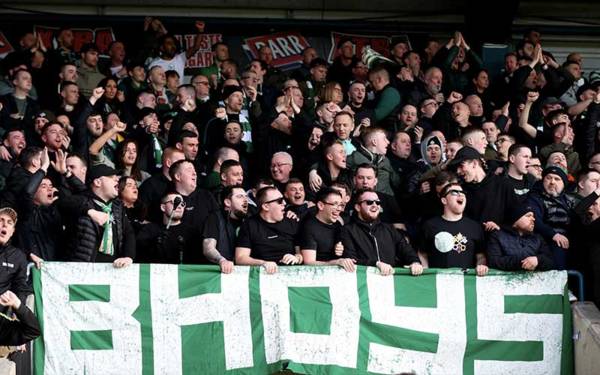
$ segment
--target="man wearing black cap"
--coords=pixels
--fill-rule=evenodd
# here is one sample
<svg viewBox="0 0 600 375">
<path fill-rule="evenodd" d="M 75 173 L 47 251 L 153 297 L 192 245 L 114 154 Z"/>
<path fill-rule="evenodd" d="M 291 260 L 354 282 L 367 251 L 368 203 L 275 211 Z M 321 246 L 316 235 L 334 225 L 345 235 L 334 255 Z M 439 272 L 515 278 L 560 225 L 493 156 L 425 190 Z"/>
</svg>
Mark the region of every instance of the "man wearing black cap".
<svg viewBox="0 0 600 375">
<path fill-rule="evenodd" d="M 499 176 L 495 175 L 487 175 L 484 166 L 483 156 L 478 151 L 471 147 L 465 146 L 458 151 L 453 159 L 448 165 L 448 169 L 455 170 L 465 183 L 463 186 L 467 199 L 467 203 L 465 211 L 465 215 L 470 218 L 483 224 L 485 230 L 488 231 L 498 230 L 505 221 L 506 215 L 509 207 L 516 203 L 516 198 L 511 187 L 506 180 Z"/>
<path fill-rule="evenodd" d="M 557 269 L 565 269 L 567 264 L 567 255 L 566 251 L 570 248 L 570 243 L 567 235 L 571 222 L 572 209 L 574 205 L 573 199 L 565 194 L 565 187 L 568 182 L 567 174 L 561 167 L 555 166 L 549 166 L 544 169 L 542 183 L 543 187 L 541 190 L 535 191 L 529 196 L 527 203 L 532 209 L 535 215 L 535 231 L 543 236 L 548 243 L 552 251 L 555 265 Z"/>
<path fill-rule="evenodd" d="M 492 268 L 508 271 L 518 271 L 522 270 L 531 271 L 538 270 L 543 271 L 552 269 L 554 264 L 552 254 L 544 239 L 539 234 L 534 233 L 535 223 L 535 216 L 531 207 L 524 205 L 516 205 L 511 208 L 507 222 L 513 223 L 512 224 L 492 233 L 487 243 L 487 253 L 488 265 Z"/>
<path fill-rule="evenodd" d="M 100 164 L 89 169 L 87 175 L 87 182 L 90 188 L 90 193 L 84 205 L 84 209 L 90 209 L 102 211 L 105 219 L 103 224 L 99 225 L 87 215 L 81 216 L 78 221 L 72 258 L 73 261 L 94 262 L 110 262 L 118 269 L 132 264 L 136 252 L 135 245 L 135 236 L 132 228 L 121 201 L 117 199 L 118 193 L 117 189 L 118 183 L 117 172 L 110 167 Z"/>
<path fill-rule="evenodd" d="M 91 95 L 94 88 L 96 88 L 98 84 L 105 76 L 98 70 L 98 47 L 93 43 L 88 43 L 83 45 L 80 51 L 81 53 L 81 63 L 78 70 L 79 77 L 77 83 L 80 89 L 80 93 L 87 97 Z"/>
</svg>

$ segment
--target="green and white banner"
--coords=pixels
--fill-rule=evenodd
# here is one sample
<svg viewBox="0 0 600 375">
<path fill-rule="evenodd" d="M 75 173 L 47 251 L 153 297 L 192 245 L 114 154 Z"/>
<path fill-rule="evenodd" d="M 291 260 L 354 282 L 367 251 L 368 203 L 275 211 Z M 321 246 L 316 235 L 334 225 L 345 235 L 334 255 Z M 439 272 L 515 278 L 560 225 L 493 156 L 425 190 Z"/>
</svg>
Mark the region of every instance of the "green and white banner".
<svg viewBox="0 0 600 375">
<path fill-rule="evenodd" d="M 381 276 L 375 268 L 361 267 L 354 274 L 335 267 L 280 267 L 278 274 L 268 275 L 261 268 L 237 267 L 231 275 L 221 275 L 215 266 L 133 265 L 125 269 L 115 269 L 109 264 L 75 263 L 46 263 L 42 270 L 34 273 L 36 308 L 43 331 L 34 348 L 35 375 L 73 375 L 268 374 L 287 368 L 297 373 L 314 374 L 397 374 L 405 372 L 419 374 L 572 374 L 571 314 L 566 290 L 567 272 L 514 273 L 492 272 L 483 278 L 456 270 L 427 270 L 417 278 L 398 268 L 394 276 Z"/>
</svg>

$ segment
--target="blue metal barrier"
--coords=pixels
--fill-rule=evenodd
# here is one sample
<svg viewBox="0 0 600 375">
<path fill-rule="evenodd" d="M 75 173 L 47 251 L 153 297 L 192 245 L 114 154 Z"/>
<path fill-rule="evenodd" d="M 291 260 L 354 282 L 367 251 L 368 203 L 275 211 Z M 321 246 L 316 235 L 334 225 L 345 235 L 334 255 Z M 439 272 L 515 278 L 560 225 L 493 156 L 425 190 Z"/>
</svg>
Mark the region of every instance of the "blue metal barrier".
<svg viewBox="0 0 600 375">
<path fill-rule="evenodd" d="M 585 301 L 584 278 L 583 274 L 581 272 L 574 270 L 567 270 L 568 275 L 569 279 L 577 278 L 578 288 L 578 301 L 581 302 Z"/>
</svg>

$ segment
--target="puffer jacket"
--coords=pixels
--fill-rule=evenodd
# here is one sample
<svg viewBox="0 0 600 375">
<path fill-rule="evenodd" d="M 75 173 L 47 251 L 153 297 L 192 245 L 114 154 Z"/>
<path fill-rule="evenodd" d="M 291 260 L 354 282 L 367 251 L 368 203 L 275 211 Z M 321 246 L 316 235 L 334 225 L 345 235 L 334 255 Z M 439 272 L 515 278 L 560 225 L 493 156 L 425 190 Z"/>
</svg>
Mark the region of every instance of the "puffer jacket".
<svg viewBox="0 0 600 375">
<path fill-rule="evenodd" d="M 126 215 L 125 210 L 120 200 L 117 199 L 113 201 L 112 209 L 113 219 L 113 233 L 114 255 L 112 257 L 98 252 L 98 250 L 102 241 L 103 229 L 87 215 L 81 216 L 78 221 L 74 249 L 72 256 L 72 261 L 95 262 L 110 262 L 117 258 L 126 257 L 135 258 L 135 235 L 132 227 Z M 90 197 L 87 203 L 88 207 L 99 210 L 93 201 L 93 197 Z"/>
</svg>

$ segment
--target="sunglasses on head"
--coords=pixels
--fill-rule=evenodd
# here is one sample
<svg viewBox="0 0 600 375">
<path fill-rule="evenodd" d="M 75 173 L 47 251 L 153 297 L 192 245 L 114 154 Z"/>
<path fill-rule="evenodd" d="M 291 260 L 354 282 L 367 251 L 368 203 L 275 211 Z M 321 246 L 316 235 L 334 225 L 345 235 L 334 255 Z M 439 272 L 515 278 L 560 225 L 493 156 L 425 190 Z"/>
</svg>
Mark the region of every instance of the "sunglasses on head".
<svg viewBox="0 0 600 375">
<path fill-rule="evenodd" d="M 382 205 L 380 200 L 364 200 L 358 203 L 361 203 L 359 204 L 365 203 L 369 206 L 376 204 L 378 206 Z"/>
</svg>

